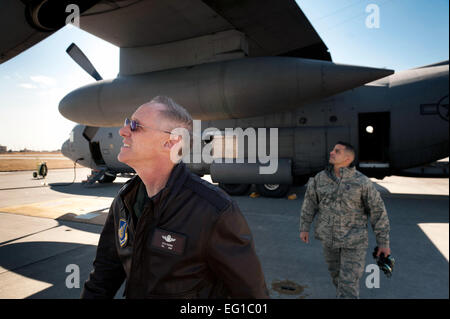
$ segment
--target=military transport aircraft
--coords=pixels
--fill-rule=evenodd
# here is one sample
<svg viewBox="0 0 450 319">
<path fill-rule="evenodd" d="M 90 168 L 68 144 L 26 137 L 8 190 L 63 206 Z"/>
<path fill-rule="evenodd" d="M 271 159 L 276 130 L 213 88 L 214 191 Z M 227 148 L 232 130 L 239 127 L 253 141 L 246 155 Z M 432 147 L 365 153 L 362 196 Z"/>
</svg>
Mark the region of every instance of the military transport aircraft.
<svg viewBox="0 0 450 319">
<path fill-rule="evenodd" d="M 130 116 L 139 106 L 157 95 L 167 95 L 188 109 L 194 119 L 202 120 L 200 132 L 213 127 L 215 131 L 202 141 L 201 148 L 220 139 L 225 128 L 259 129 L 277 128 L 277 171 L 272 174 L 259 174 L 260 164 L 246 160 L 248 153 L 241 154 L 245 162 L 225 163 L 218 158 L 212 162 L 190 163 L 189 167 L 197 174 L 211 174 L 211 178 L 232 195 L 245 193 L 253 183 L 263 196 L 284 196 L 292 183 L 303 183 L 326 165 L 329 151 L 338 140 L 348 141 L 357 147 L 356 167 L 368 175 L 380 178 L 394 174 L 401 175 L 405 169 L 436 161 L 449 155 L 448 106 L 449 65 L 447 61 L 394 73 L 390 70 L 333 63 L 327 48 L 294 0 L 259 1 L 255 0 L 230 1 L 226 0 L 114 0 L 106 1 L 24 0 L 4 0 L 0 5 L 0 17 L 17 32 L 1 31 L 0 63 L 13 57 L 64 26 L 68 14 L 65 10 L 69 4 L 78 4 L 80 11 L 80 28 L 120 47 L 120 70 L 116 79 L 104 80 L 74 43 L 66 52 L 97 81 L 66 94 L 60 103 L 59 110 L 63 116 L 78 123 L 61 149 L 64 155 L 98 172 L 93 180 L 112 182 L 117 174 L 134 172 L 116 159 L 123 139 L 117 133 L 126 116 Z M 269 149 L 270 138 L 266 144 L 258 147 Z"/>
</svg>

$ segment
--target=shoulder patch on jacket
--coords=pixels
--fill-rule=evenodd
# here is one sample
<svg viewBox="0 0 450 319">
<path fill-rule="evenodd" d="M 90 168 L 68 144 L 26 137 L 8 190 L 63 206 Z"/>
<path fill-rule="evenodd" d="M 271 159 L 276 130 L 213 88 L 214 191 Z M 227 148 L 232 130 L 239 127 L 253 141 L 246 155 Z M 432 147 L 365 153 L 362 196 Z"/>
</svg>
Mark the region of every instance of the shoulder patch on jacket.
<svg viewBox="0 0 450 319">
<path fill-rule="evenodd" d="M 202 179 L 194 174 L 190 174 L 185 183 L 185 186 L 189 188 L 194 192 L 207 201 L 219 211 L 223 211 L 226 207 L 230 205 L 232 201 L 231 197 L 224 191 L 218 187 Z"/>
</svg>

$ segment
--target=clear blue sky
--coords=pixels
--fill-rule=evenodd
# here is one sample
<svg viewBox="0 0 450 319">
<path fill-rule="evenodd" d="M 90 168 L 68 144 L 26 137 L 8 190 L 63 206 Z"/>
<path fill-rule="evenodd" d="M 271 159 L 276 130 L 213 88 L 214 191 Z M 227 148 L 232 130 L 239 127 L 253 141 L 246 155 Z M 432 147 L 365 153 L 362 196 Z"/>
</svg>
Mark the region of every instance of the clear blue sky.
<svg viewBox="0 0 450 319">
<path fill-rule="evenodd" d="M 449 0 L 298 0 L 297 2 L 330 50 L 334 62 L 339 63 L 388 68 L 401 70 L 446 60 L 449 56 Z M 0 118 L 2 122 L 0 129 L 0 145 L 6 145 L 8 149 L 19 150 L 25 148 L 39 150 L 52 150 L 59 149 L 76 123 L 63 118 L 58 111 L 58 105 L 61 98 L 71 91 L 94 80 L 75 64 L 64 51 L 73 41 L 84 51 L 103 78 L 113 78 L 117 75 L 119 66 L 119 49 L 114 46 L 79 29 L 68 26 L 16 57 L 0 65 Z M 380 28 L 367 29 L 365 22 L 370 13 L 365 12 L 368 4 L 375 4 L 379 7 Z"/>
<path fill-rule="evenodd" d="M 340 63 L 390 68 L 396 70 L 403 70 L 449 59 L 449 0 L 297 0 L 297 2 L 331 52 L 333 61 Z M 371 4 L 376 4 L 379 9 L 380 24 L 378 28 L 367 28 L 365 22 L 370 13 L 366 13 L 366 7 Z"/>
</svg>

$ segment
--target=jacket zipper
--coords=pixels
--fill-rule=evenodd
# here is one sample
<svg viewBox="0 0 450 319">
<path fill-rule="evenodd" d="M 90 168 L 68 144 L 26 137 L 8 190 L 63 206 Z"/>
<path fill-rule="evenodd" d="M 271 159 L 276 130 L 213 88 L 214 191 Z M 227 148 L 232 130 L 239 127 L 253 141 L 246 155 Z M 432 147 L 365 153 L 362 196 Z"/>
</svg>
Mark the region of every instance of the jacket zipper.
<svg viewBox="0 0 450 319">
<path fill-rule="evenodd" d="M 124 293 L 125 295 L 128 291 L 129 286 L 132 278 L 132 274 L 134 273 L 134 267 L 136 263 L 135 261 L 136 257 L 136 252 L 138 244 L 137 239 L 139 238 L 138 236 L 141 226 L 144 222 L 142 222 L 142 219 L 146 214 L 145 210 L 144 212 L 138 220 L 137 223 L 134 233 L 133 244 L 133 246 L 131 258 L 130 275 L 129 280 L 127 280 L 126 288 L 125 289 Z M 129 217 L 132 219 L 132 216 Z"/>
<path fill-rule="evenodd" d="M 136 228 L 134 233 L 134 237 L 132 254 L 131 258 L 132 258 L 131 262 L 130 271 L 130 280 L 127 280 L 127 283 L 124 291 L 124 295 L 128 290 L 134 270 L 136 264 L 137 252 L 138 246 L 142 245 L 141 241 L 138 242 L 137 239 L 139 239 L 142 237 L 141 232 L 142 234 L 142 229 L 146 223 L 144 222 L 146 217 L 147 217 L 149 210 L 150 209 L 146 209 L 140 217 L 137 222 Z M 153 219 L 150 224 L 150 232 L 153 233 L 153 229 L 154 229 L 156 225 L 155 226 L 156 217 L 154 221 Z M 155 218 L 156 216 L 156 206 L 153 206 L 153 214 Z"/>
<path fill-rule="evenodd" d="M 134 224 L 133 217 L 128 211 L 126 208 L 125 204 L 124 206 L 124 210 L 126 211 L 128 218 L 127 218 L 130 222 L 129 232 L 133 232 L 133 247 L 132 254 L 131 259 L 132 257 L 130 268 L 130 276 L 131 278 L 131 273 L 133 266 L 133 258 L 135 246 L 135 240 L 136 236 L 135 228 Z M 130 281 L 127 277 L 126 285 L 123 294 L 123 296 L 127 296 L 125 295 L 127 294 Z"/>
<path fill-rule="evenodd" d="M 336 175 L 337 181 L 337 187 L 334 196 L 335 203 L 339 202 L 338 201 L 338 195 L 342 179 L 343 179 L 343 172 L 339 172 L 341 173 L 339 179 Z M 333 248 L 335 239 L 334 233 L 335 223 L 336 214 L 333 214 L 332 218 L 333 218 L 332 224 L 331 235 L 331 245 Z M 340 216 L 339 217 L 340 219 Z"/>
</svg>

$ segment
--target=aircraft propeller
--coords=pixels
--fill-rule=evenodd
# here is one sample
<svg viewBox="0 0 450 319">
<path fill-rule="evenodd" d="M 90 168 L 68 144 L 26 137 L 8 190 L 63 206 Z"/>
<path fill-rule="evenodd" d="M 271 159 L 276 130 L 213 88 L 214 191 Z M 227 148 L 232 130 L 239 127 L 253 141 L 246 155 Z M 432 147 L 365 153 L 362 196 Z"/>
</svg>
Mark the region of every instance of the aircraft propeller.
<svg viewBox="0 0 450 319">
<path fill-rule="evenodd" d="M 66 50 L 67 54 L 83 69 L 97 81 L 99 81 L 103 79 L 97 71 L 90 61 L 77 45 L 73 42 Z"/>
<path fill-rule="evenodd" d="M 67 54 L 83 69 L 97 81 L 104 80 L 100 75 L 87 57 L 75 43 L 72 43 L 66 50 Z M 100 128 L 96 126 L 85 126 L 83 133 L 84 138 L 89 142 L 90 150 L 92 154 L 96 149 L 92 141 L 92 140 Z M 96 153 L 100 153 L 100 158 L 102 153 L 98 152 Z"/>
</svg>

